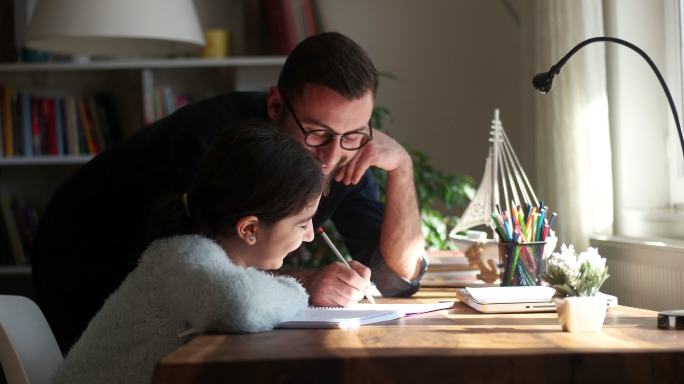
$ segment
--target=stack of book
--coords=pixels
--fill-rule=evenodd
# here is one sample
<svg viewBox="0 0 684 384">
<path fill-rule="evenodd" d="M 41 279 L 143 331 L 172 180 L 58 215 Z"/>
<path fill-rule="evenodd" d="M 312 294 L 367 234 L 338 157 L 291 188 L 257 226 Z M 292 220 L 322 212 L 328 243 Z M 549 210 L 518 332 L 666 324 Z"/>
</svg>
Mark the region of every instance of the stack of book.
<svg viewBox="0 0 684 384">
<path fill-rule="evenodd" d="M 429 251 L 427 254 L 428 270 L 421 282 L 421 286 L 454 287 L 460 287 L 478 285 L 484 283 L 476 277 L 480 271 L 478 267 L 471 264 L 466 256 L 458 250 L 453 251 Z"/>
</svg>

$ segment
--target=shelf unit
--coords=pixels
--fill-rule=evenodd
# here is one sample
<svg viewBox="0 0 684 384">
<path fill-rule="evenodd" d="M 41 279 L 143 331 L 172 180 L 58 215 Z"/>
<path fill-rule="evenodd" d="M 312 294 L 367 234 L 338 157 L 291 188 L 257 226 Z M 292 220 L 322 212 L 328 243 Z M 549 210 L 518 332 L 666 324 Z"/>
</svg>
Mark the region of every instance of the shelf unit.
<svg viewBox="0 0 684 384">
<path fill-rule="evenodd" d="M 95 60 L 88 62 L 14 63 L 0 64 L 0 84 L 6 85 L 17 91 L 47 96 L 84 95 L 105 92 L 112 95 L 117 116 L 125 137 L 143 127 L 144 76 L 152 77 L 155 87 L 170 87 L 191 95 L 195 101 L 230 91 L 249 90 L 266 90 L 268 86 L 275 84 L 280 70 L 285 60 L 285 56 L 244 56 L 218 59 L 188 58 L 158 59 Z M 45 156 L 0 158 L 0 193 L 19 197 L 22 202 L 32 205 L 41 213 L 51 195 L 64 179 L 93 157 L 92 155 L 74 156 Z M 0 266 L 0 279 L 5 279 L 9 275 L 30 275 L 30 266 Z"/>
<path fill-rule="evenodd" d="M 33 72 L 46 71 L 74 71 L 107 70 L 139 69 L 144 68 L 154 69 L 171 68 L 201 68 L 224 67 L 266 67 L 281 66 L 285 60 L 285 56 L 244 56 L 242 57 L 232 57 L 216 59 L 194 58 L 148 59 L 97 60 L 86 62 L 20 63 L 10 63 L 0 64 L 0 72 L 24 72 L 29 71 Z"/>
</svg>

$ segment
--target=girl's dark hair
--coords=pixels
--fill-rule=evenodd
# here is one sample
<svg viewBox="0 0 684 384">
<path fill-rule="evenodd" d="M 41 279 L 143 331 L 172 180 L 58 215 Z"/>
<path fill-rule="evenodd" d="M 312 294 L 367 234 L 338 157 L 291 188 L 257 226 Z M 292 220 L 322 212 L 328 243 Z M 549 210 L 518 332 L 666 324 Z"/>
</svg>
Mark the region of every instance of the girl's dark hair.
<svg viewBox="0 0 684 384">
<path fill-rule="evenodd" d="M 326 86 L 348 99 L 358 99 L 364 95 L 370 90 L 375 97 L 378 85 L 378 76 L 377 71 L 368 55 L 359 45 L 349 38 L 337 32 L 328 32 L 309 37 L 296 46 L 289 55 L 280 73 L 278 84 L 278 88 L 289 96 L 294 97 L 299 95 L 307 83 L 312 83 Z"/>
<path fill-rule="evenodd" d="M 312 155 L 296 140 L 265 121 L 253 121 L 228 127 L 218 135 L 200 161 L 194 181 L 187 197 L 188 213 L 185 208 L 181 194 L 160 198 L 150 212 L 148 224 L 150 239 L 183 233 L 203 233 L 212 237 L 227 230 L 234 231 L 234 226 L 240 218 L 253 215 L 267 225 L 300 212 L 322 193 L 324 186 L 324 177 L 319 164 Z"/>
</svg>

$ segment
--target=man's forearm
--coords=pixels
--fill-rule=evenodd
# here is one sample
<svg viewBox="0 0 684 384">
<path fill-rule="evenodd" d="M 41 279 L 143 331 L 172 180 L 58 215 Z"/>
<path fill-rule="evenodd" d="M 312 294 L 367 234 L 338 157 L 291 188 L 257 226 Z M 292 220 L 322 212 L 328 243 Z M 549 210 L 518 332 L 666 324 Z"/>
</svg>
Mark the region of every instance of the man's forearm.
<svg viewBox="0 0 684 384">
<path fill-rule="evenodd" d="M 421 230 L 421 220 L 416 195 L 413 174 L 413 168 L 410 160 L 407 165 L 388 172 L 388 176 L 386 188 L 386 204 L 381 233 L 380 249 L 386 265 L 400 276 L 411 280 L 417 277 L 420 271 L 420 260 L 424 247 L 424 241 Z"/>
</svg>

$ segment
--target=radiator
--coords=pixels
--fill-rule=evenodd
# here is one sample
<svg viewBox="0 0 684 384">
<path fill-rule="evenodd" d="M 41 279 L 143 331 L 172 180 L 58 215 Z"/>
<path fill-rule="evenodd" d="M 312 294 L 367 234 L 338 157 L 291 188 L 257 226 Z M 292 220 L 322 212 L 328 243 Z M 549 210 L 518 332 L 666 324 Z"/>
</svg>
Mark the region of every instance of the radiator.
<svg viewBox="0 0 684 384">
<path fill-rule="evenodd" d="M 619 304 L 630 306 L 655 310 L 678 309 L 684 309 L 684 243 L 680 241 L 648 241 L 617 237 L 598 237 L 590 239 L 591 246 L 598 248 L 601 255 L 606 258 L 610 276 L 601 289 L 602 292 L 618 296 Z"/>
</svg>

